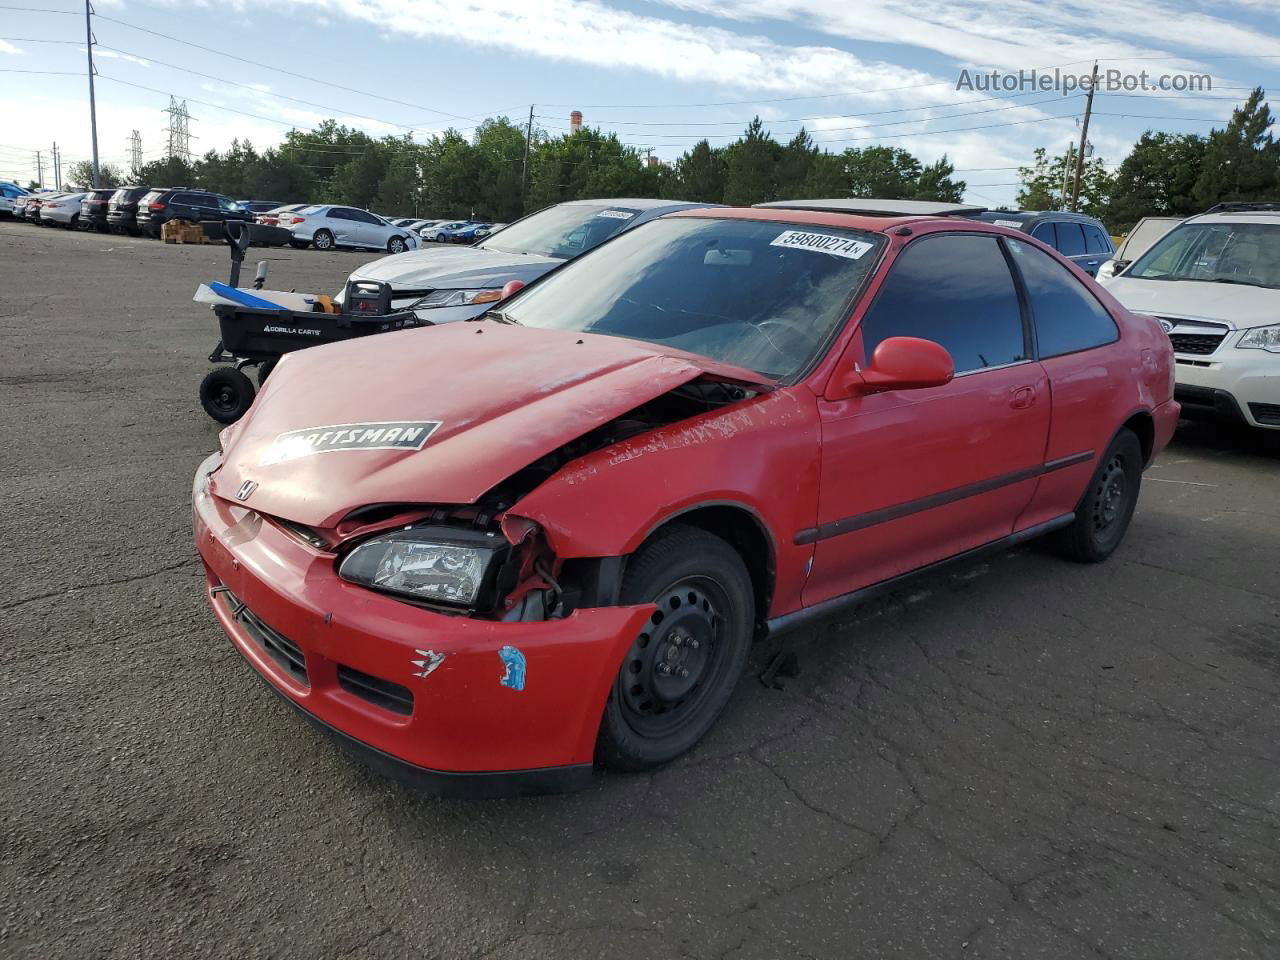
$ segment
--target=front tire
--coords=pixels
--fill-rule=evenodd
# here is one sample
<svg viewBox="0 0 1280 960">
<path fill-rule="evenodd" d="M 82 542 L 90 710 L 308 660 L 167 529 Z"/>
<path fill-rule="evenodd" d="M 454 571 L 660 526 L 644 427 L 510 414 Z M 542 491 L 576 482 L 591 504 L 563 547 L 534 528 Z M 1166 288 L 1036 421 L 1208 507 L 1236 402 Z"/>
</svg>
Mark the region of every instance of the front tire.
<svg viewBox="0 0 1280 960">
<path fill-rule="evenodd" d="M 1133 432 L 1124 428 L 1116 436 L 1104 454 L 1076 511 L 1076 520 L 1060 534 L 1059 547 L 1064 556 L 1079 562 L 1096 563 L 1104 561 L 1119 545 L 1127 530 L 1136 506 L 1142 480 L 1143 456 L 1140 442 Z"/>
<path fill-rule="evenodd" d="M 316 249 L 326 251 L 333 249 L 335 244 L 334 236 L 328 229 L 321 229 L 316 231 L 313 237 L 312 242 Z"/>
<path fill-rule="evenodd" d="M 754 593 L 749 573 L 737 552 L 723 539 L 695 527 L 672 526 L 641 548 L 628 564 L 621 590 L 622 604 L 657 603 L 656 610 L 628 649 L 612 687 L 600 727 L 595 755 L 600 763 L 612 769 L 634 771 L 665 764 L 692 748 L 710 730 L 727 704 L 746 663 L 755 619 Z"/>
<path fill-rule="evenodd" d="M 234 423 L 246 413 L 254 399 L 255 391 L 252 381 L 240 370 L 230 367 L 219 367 L 209 372 L 201 382 L 199 392 L 201 404 L 208 415 L 218 422 L 226 424 Z"/>
</svg>

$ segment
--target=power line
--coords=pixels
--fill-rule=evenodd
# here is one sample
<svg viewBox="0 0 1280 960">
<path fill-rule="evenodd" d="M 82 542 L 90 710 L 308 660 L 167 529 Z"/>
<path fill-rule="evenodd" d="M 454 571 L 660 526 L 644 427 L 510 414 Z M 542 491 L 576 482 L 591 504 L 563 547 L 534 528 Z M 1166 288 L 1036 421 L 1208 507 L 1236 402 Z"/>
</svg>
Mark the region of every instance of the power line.
<svg viewBox="0 0 1280 960">
<path fill-rule="evenodd" d="M 99 19 L 211 53 L 223 57 L 302 80 L 321 84 L 345 91 L 436 114 L 453 119 L 474 121 L 475 117 L 467 117 L 366 91 L 325 80 L 315 76 L 293 72 L 274 65 L 252 60 L 143 27 L 116 18 L 98 14 Z"/>
</svg>

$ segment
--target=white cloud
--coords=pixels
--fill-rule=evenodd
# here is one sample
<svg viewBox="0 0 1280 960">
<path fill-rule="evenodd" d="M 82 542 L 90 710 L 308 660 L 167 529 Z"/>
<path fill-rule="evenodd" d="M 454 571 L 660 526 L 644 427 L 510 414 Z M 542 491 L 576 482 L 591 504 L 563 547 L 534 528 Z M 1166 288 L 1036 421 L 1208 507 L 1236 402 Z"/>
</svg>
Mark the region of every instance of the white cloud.
<svg viewBox="0 0 1280 960">
<path fill-rule="evenodd" d="M 128 62 L 144 67 L 151 67 L 151 62 L 147 59 L 130 54 L 113 50 L 99 46 L 95 46 L 94 58 L 116 59 Z M 79 47 L 81 53 L 87 52 L 85 47 Z"/>
<path fill-rule="evenodd" d="M 0 54 L 20 55 L 26 52 L 21 49 L 4 40 L 0 40 Z"/>
</svg>

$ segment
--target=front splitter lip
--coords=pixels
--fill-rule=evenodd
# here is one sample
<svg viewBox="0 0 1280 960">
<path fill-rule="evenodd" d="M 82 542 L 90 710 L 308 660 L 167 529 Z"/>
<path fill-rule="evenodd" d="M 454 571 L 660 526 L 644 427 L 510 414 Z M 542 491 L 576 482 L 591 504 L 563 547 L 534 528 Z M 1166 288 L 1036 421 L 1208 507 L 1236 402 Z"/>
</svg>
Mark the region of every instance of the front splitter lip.
<svg viewBox="0 0 1280 960">
<path fill-rule="evenodd" d="M 282 691 L 256 668 L 255 673 L 267 688 L 312 726 L 330 738 L 339 749 L 361 762 L 375 773 L 400 782 L 419 791 L 444 798 L 467 799 L 488 799 L 576 792 L 588 787 L 593 779 L 594 769 L 591 763 L 508 771 L 458 772 L 439 770 L 416 765 L 372 746 L 325 722 Z"/>
</svg>

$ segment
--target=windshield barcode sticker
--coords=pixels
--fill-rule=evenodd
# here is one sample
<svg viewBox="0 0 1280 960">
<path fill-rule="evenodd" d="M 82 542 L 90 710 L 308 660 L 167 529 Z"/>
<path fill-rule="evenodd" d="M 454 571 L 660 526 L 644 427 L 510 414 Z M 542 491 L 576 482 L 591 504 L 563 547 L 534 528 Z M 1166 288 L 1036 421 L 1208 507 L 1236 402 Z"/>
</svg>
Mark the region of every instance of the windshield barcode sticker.
<svg viewBox="0 0 1280 960">
<path fill-rule="evenodd" d="M 855 260 L 860 258 L 873 248 L 874 244 L 841 236 L 792 230 L 787 230 L 771 241 L 771 246 L 810 250 Z"/>
<path fill-rule="evenodd" d="M 596 216 L 617 219 L 628 220 L 633 218 L 635 214 L 631 212 L 623 210 L 605 210 L 598 213 Z"/>
</svg>

